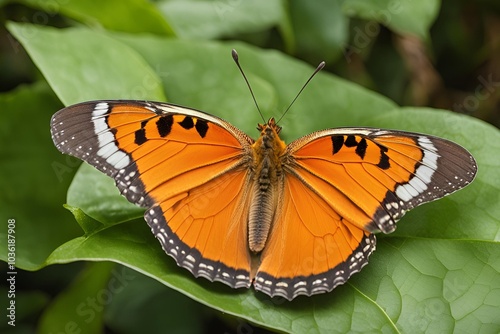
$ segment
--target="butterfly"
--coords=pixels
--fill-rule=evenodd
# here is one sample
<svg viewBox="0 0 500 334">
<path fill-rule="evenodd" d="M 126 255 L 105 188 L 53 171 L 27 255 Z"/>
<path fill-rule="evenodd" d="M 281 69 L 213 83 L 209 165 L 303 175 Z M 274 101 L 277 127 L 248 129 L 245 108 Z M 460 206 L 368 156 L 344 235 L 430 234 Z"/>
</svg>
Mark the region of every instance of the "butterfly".
<svg viewBox="0 0 500 334">
<path fill-rule="evenodd" d="M 376 245 L 375 232 L 390 233 L 395 230 L 397 221 L 409 210 L 424 203 L 435 200 L 459 190 L 473 181 L 477 170 L 476 162 L 470 153 L 459 145 L 445 139 L 417 133 L 369 128 L 335 128 L 311 133 L 286 145 L 280 138 L 281 128 L 274 118 L 258 125 L 259 137 L 255 140 L 223 119 L 194 109 L 168 103 L 126 100 L 83 102 L 60 110 L 51 119 L 52 138 L 58 150 L 83 160 L 114 179 L 122 194 L 131 202 L 146 208 L 145 219 L 166 253 L 195 276 L 224 283 L 233 288 L 254 288 L 272 297 L 279 296 L 291 300 L 300 295 L 312 295 L 331 291 L 365 266 Z"/>
</svg>

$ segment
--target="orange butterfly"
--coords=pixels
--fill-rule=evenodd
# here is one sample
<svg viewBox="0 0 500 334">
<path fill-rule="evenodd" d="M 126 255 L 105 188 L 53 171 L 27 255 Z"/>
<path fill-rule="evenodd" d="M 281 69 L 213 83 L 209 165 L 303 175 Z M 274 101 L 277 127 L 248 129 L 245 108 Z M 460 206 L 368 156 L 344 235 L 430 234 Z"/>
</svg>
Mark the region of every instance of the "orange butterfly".
<svg viewBox="0 0 500 334">
<path fill-rule="evenodd" d="M 123 195 L 131 202 L 147 208 L 145 218 L 166 253 L 175 259 L 178 265 L 191 271 L 194 276 L 222 282 L 234 288 L 249 287 L 253 282 L 255 289 L 272 296 L 281 296 L 290 300 L 299 295 L 311 295 L 330 291 L 366 265 L 376 243 L 374 232 L 390 233 L 407 210 L 452 193 L 468 184 L 474 179 L 477 169 L 475 160 L 467 150 L 448 140 L 416 133 L 368 128 L 339 128 L 314 132 L 287 145 L 279 137 L 281 128 L 272 117 L 267 123 L 257 125 L 261 135 L 256 141 L 224 120 L 197 110 L 166 103 L 137 101 L 93 101 L 70 106 L 57 112 L 51 120 L 51 130 L 54 143 L 60 151 L 80 158 L 113 178 Z"/>
</svg>

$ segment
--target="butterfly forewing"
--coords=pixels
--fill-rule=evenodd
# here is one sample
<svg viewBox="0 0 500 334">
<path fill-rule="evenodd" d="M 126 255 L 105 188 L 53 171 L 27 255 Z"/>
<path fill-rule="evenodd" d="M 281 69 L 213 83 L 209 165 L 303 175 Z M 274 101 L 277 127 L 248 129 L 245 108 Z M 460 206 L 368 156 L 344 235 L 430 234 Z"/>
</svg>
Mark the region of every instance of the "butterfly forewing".
<svg viewBox="0 0 500 334">
<path fill-rule="evenodd" d="M 305 183 L 315 185 L 319 177 L 331 186 L 331 191 L 322 191 L 320 195 L 338 211 L 347 206 L 338 202 L 332 195 L 342 193 L 358 210 L 350 209 L 344 217 L 368 231 L 392 232 L 395 228 L 395 223 L 408 210 L 416 206 L 445 196 L 468 185 L 474 179 L 477 169 L 475 160 L 469 152 L 453 142 L 437 137 L 414 133 L 365 128 L 340 128 L 317 132 L 291 143 L 288 148 L 293 160 L 290 171 L 301 176 Z M 368 219 L 360 219 L 363 213 Z"/>
</svg>

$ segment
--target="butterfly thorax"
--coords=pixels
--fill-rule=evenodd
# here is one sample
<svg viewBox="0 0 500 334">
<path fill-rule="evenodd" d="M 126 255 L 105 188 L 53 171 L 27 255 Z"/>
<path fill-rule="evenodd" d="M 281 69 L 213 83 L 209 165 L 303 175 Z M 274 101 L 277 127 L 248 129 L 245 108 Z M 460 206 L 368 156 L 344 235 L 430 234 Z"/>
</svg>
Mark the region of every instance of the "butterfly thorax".
<svg viewBox="0 0 500 334">
<path fill-rule="evenodd" d="M 285 144 L 279 137 L 279 133 L 281 129 L 275 122 L 274 118 L 271 118 L 267 124 L 259 124 L 257 129 L 261 132 L 260 136 L 252 146 L 253 154 L 253 162 L 252 171 L 253 177 L 252 198 L 250 207 L 248 228 L 249 232 L 249 246 L 250 250 L 256 253 L 261 252 L 265 245 L 278 203 L 280 189 L 283 183 L 283 178 L 281 158 L 286 148 Z"/>
</svg>

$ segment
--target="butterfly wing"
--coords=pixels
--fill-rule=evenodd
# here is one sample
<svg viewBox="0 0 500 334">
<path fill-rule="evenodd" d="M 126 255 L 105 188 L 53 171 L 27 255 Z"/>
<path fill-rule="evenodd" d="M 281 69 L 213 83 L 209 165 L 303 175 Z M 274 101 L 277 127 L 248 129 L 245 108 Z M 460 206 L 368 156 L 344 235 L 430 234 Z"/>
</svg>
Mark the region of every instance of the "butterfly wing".
<svg viewBox="0 0 500 334">
<path fill-rule="evenodd" d="M 293 169 L 306 183 L 314 185 L 317 179 L 324 180 L 333 187 L 332 191 L 323 193 L 324 198 L 337 210 L 364 229 L 371 232 L 381 231 L 390 234 L 395 228 L 395 223 L 407 211 L 419 205 L 448 195 L 466 186 L 474 179 L 477 169 L 476 162 L 470 153 L 462 147 L 450 141 L 432 136 L 408 132 L 361 128 L 349 128 L 320 131 L 312 134 L 306 138 L 300 139 L 288 146 L 294 159 Z M 334 192 L 336 197 L 342 194 L 359 210 L 349 209 L 346 213 L 328 197 Z"/>
<path fill-rule="evenodd" d="M 343 217 L 330 206 L 324 199 L 301 180 L 289 173 L 285 178 L 285 183 L 279 212 L 278 212 L 265 248 L 261 256 L 262 261 L 255 278 L 255 288 L 272 296 L 281 296 L 291 300 L 299 295 L 311 295 L 330 291 L 338 285 L 343 283 L 354 273 L 359 271 L 367 262 L 368 257 L 375 249 L 375 235 L 365 231 Z"/>
<path fill-rule="evenodd" d="M 199 111 L 165 103 L 130 101 L 98 101 L 83 103 L 65 108 L 54 115 L 51 122 L 52 139 L 60 151 L 80 158 L 113 178 L 121 192 L 129 201 L 148 208 L 145 218 L 166 252 L 174 258 L 180 266 L 187 268 L 195 275 L 221 281 L 233 287 L 250 286 L 250 256 L 246 245 L 247 235 L 243 217 L 248 216 L 248 195 L 244 190 L 249 181 L 247 165 L 250 147 L 253 141 L 238 129 L 218 118 Z"/>
<path fill-rule="evenodd" d="M 395 223 L 411 208 L 447 195 L 469 184 L 476 174 L 476 163 L 468 151 L 456 144 L 444 139 L 414 133 L 363 128 L 342 128 L 316 132 L 291 143 L 287 148 L 281 212 L 275 216 L 274 227 L 262 256 L 262 262 L 256 277 L 256 288 L 272 295 L 278 295 L 290 299 L 302 294 L 308 295 L 332 290 L 336 286 L 343 283 L 366 264 L 369 256 L 375 248 L 375 237 L 369 233 L 379 231 L 390 233 L 396 228 Z"/>
</svg>

